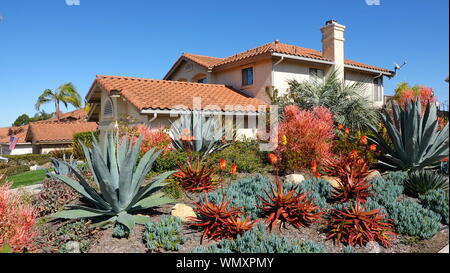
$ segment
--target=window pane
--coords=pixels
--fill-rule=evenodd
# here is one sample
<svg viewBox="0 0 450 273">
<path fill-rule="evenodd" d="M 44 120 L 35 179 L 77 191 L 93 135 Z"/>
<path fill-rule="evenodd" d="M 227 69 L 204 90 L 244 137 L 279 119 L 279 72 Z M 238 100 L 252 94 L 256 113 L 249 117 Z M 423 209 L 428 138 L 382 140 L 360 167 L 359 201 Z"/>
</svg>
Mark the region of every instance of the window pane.
<svg viewBox="0 0 450 273">
<path fill-rule="evenodd" d="M 242 70 L 242 85 L 249 85 L 253 84 L 253 68 L 250 67 Z"/>
</svg>

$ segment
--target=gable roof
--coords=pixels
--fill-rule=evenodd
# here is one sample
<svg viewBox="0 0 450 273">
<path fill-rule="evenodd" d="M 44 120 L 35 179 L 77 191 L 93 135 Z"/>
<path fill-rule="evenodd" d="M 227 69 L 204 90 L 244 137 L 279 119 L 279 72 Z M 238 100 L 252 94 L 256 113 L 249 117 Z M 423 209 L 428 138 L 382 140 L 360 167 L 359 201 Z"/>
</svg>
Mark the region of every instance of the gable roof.
<svg viewBox="0 0 450 273">
<path fill-rule="evenodd" d="M 0 128 L 0 143 L 9 143 L 10 139 L 10 136 L 14 136 L 14 137 L 18 138 L 18 143 L 24 143 L 26 142 L 25 138 L 28 130 L 29 125 L 24 125 L 22 126 L 17 126 L 6 128 Z"/>
<path fill-rule="evenodd" d="M 242 60 L 266 54 L 278 53 L 307 58 L 308 59 L 320 61 L 332 62 L 332 60 L 324 57 L 321 51 L 301 47 L 294 45 L 290 45 L 278 42 L 279 41 L 274 41 L 248 50 L 247 50 L 225 58 L 218 58 L 206 56 L 183 53 L 182 57 L 189 59 L 203 66 L 213 70 L 227 64 L 230 64 Z M 383 72 L 389 73 L 393 72 L 387 69 L 365 64 L 347 59 L 345 59 L 345 64 L 349 66 L 355 67 L 355 69 L 362 68 Z M 168 73 L 165 78 L 170 74 Z"/>
<path fill-rule="evenodd" d="M 77 133 L 84 132 L 97 131 L 97 123 L 93 122 L 41 122 L 31 124 L 27 134 L 26 135 L 26 140 L 35 142 L 39 143 L 46 142 L 69 142 L 73 141 L 73 135 Z"/>
<path fill-rule="evenodd" d="M 193 110 L 193 97 L 201 97 L 201 104 L 202 108 L 213 105 L 217 106 L 222 110 L 228 110 L 225 106 L 232 105 L 252 106 L 257 110 L 260 105 L 268 106 L 267 104 L 230 87 L 220 84 L 208 84 L 150 79 L 129 77 L 113 76 L 107 76 L 97 75 L 96 79 L 87 95 L 88 99 L 94 91 L 96 84 L 100 85 L 103 89 L 110 93 L 114 91 L 118 92 L 135 107 L 140 110 L 149 109 L 167 110 L 178 109 L 187 110 L 183 106 L 187 107 L 189 110 Z"/>
</svg>

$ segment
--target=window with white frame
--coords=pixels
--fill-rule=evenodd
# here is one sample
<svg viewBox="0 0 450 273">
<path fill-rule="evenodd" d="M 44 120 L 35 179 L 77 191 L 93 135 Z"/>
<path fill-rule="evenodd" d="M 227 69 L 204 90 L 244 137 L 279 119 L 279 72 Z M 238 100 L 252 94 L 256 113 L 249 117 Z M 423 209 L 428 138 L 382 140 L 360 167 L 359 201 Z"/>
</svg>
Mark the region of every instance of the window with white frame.
<svg viewBox="0 0 450 273">
<path fill-rule="evenodd" d="M 322 80 L 324 76 L 324 71 L 320 69 L 313 68 L 309 68 L 309 71 L 310 79 L 315 80 Z"/>
<path fill-rule="evenodd" d="M 374 102 L 379 102 L 383 100 L 383 93 L 382 95 L 383 87 L 383 79 L 382 77 L 378 77 L 373 80 L 373 98 Z"/>
<path fill-rule="evenodd" d="M 104 117 L 112 117 L 113 115 L 113 104 L 111 100 L 112 99 L 107 99 L 104 106 L 103 113 Z"/>
</svg>

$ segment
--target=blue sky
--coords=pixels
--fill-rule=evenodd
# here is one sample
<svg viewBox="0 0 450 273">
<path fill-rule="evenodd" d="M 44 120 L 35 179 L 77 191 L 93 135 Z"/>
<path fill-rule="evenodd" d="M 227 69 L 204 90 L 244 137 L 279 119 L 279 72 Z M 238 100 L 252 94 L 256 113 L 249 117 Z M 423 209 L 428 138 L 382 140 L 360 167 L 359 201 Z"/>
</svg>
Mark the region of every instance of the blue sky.
<svg viewBox="0 0 450 273">
<path fill-rule="evenodd" d="M 393 80 L 385 80 L 385 89 L 387 94 L 391 93 L 396 83 L 403 81 L 432 87 L 440 101 L 448 100 L 448 84 L 443 81 L 449 75 L 449 28 L 448 0 L 380 0 L 380 6 L 366 5 L 366 0 L 254 1 L 233 0 L 215 1 L 80 0 L 80 6 L 68 6 L 65 0 L 0 0 L 0 113 L 0 127 L 8 126 L 22 113 L 34 115 L 34 103 L 41 92 L 48 88 L 53 89 L 66 82 L 72 82 L 84 97 L 97 74 L 132 76 L 161 79 L 182 52 L 186 52 L 223 57 L 278 39 L 285 43 L 321 50 L 321 34 L 319 28 L 329 19 L 335 19 L 346 26 L 346 58 L 374 65 L 392 69 L 394 61 L 400 63 L 406 59 L 408 63 Z M 50 105 L 45 110 L 54 111 Z"/>
</svg>

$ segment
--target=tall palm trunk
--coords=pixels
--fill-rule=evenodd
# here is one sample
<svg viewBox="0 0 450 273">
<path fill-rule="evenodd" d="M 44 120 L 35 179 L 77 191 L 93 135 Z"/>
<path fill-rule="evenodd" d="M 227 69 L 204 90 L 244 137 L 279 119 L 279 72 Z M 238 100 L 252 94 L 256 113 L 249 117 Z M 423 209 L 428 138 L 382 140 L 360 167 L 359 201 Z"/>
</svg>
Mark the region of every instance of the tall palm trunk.
<svg viewBox="0 0 450 273">
<path fill-rule="evenodd" d="M 60 120 L 60 114 L 59 105 L 59 101 L 57 100 L 55 100 L 55 101 L 56 116 L 59 123 Z"/>
</svg>

